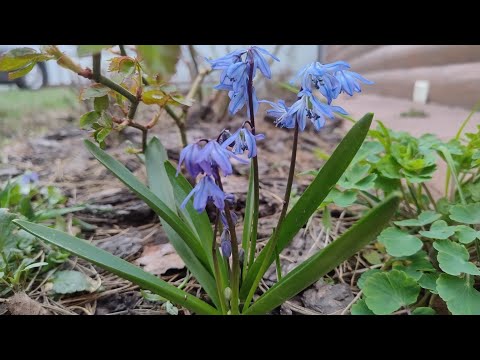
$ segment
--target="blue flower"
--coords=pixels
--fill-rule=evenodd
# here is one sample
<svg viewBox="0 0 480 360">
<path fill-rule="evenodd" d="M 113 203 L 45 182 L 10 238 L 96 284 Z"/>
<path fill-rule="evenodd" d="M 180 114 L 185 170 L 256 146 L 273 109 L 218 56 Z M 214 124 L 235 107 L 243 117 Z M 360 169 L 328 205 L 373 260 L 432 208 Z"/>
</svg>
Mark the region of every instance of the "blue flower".
<svg viewBox="0 0 480 360">
<path fill-rule="evenodd" d="M 237 92 L 247 86 L 249 66 L 251 66 L 245 62 L 239 62 L 229 66 L 226 73 L 226 76 L 231 83 L 233 91 Z"/>
<path fill-rule="evenodd" d="M 261 102 L 269 104 L 272 108 L 267 110 L 267 115 L 272 117 L 276 119 L 274 124 L 279 127 L 288 128 L 295 128 L 295 120 L 291 117 L 287 115 L 290 108 L 286 105 L 284 100 L 278 100 L 278 104 L 267 100 L 263 100 L 259 102 Z"/>
<path fill-rule="evenodd" d="M 321 102 L 313 95 L 311 91 L 307 89 L 304 89 L 298 93 L 299 98 L 291 107 L 287 107 L 283 101 L 280 101 L 276 104 L 271 102 L 265 101 L 271 105 L 273 109 L 267 110 L 267 114 L 276 118 L 276 125 L 288 128 L 294 128 L 297 122 L 300 131 L 304 131 L 306 127 L 307 119 L 311 121 L 317 131 L 321 129 L 324 126 L 326 117 L 332 119 L 335 117 L 334 112 L 337 112 L 346 115 L 346 111 L 342 108 L 338 106 L 332 106 Z"/>
<path fill-rule="evenodd" d="M 187 170 L 193 178 L 196 178 L 199 174 L 203 172 L 202 166 L 200 164 L 202 148 L 198 143 L 187 145 L 182 151 L 181 150 L 179 161 L 177 168 L 176 177 L 179 174 L 182 163 L 184 162 Z"/>
<path fill-rule="evenodd" d="M 207 62 L 211 65 L 213 71 L 214 70 L 218 70 L 227 69 L 230 65 L 241 61 L 241 59 L 242 55 L 246 53 L 248 51 L 244 49 L 238 49 L 226 55 L 215 60 L 211 60 L 207 58 L 205 58 Z"/>
<path fill-rule="evenodd" d="M 213 140 L 208 142 L 202 150 L 200 157 L 199 155 L 198 163 L 204 172 L 208 175 L 212 175 L 216 176 L 216 169 L 221 170 L 223 175 L 225 176 L 232 175 L 233 169 L 229 159 L 232 157 L 239 161 L 248 165 L 248 161 L 240 158 L 234 155 L 234 153 L 228 150 L 216 141 Z"/>
<path fill-rule="evenodd" d="M 239 158 L 232 152 L 223 147 L 215 140 L 210 140 L 205 146 L 201 147 L 199 143 L 187 145 L 181 152 L 176 175 L 178 176 L 182 164 L 185 163 L 187 170 L 194 179 L 200 174 L 204 174 L 212 176 L 216 176 L 217 170 L 221 170 L 224 176 L 232 175 L 233 169 L 229 159 L 232 157 L 243 163 L 248 164 L 247 160 Z"/>
<path fill-rule="evenodd" d="M 229 91 L 228 95 L 231 100 L 229 106 L 229 114 L 234 115 L 246 105 L 249 112 L 248 84 L 250 80 L 250 72 L 252 72 L 254 77 L 258 68 L 266 78 L 271 78 L 271 71 L 265 56 L 269 56 L 278 61 L 279 59 L 264 49 L 256 46 L 252 46 L 247 50 L 239 50 L 232 52 L 225 56 L 215 60 L 207 60 L 212 67 L 212 70 L 223 70 L 220 76 L 220 80 L 219 84 L 215 86 L 215 89 Z M 254 87 L 252 91 L 253 109 L 255 115 L 258 110 L 258 101 Z M 243 57 L 244 53 L 247 56 Z"/>
<path fill-rule="evenodd" d="M 253 72 L 255 75 L 257 67 L 260 71 L 266 78 L 271 79 L 271 71 L 269 65 L 267 61 L 263 55 L 269 56 L 275 60 L 280 61 L 278 58 L 266 50 L 257 46 L 252 46 L 248 52 L 252 56 L 251 60 L 254 65 Z"/>
<path fill-rule="evenodd" d="M 306 89 L 312 91 L 316 88 L 327 100 L 328 104 L 338 97 L 341 92 L 345 92 L 352 97 L 354 92 L 360 92 L 361 88 L 359 82 L 360 81 L 366 84 L 374 84 L 355 72 L 349 71 L 350 65 L 343 61 L 338 61 L 330 64 L 322 64 L 318 62 L 314 62 L 307 65 L 299 71 L 295 77 L 290 83 L 293 84 L 297 79 L 301 77 L 301 83 L 302 89 Z"/>
<path fill-rule="evenodd" d="M 22 175 L 20 179 L 20 183 L 23 185 L 32 184 L 38 183 L 39 179 L 38 173 L 34 172 L 27 171 Z"/>
<path fill-rule="evenodd" d="M 265 138 L 264 134 L 253 135 L 250 130 L 243 127 L 238 130 L 226 140 L 222 144 L 224 148 L 231 146 L 234 154 L 243 154 L 245 150 L 248 150 L 248 157 L 251 158 L 257 156 L 257 151 L 256 140 L 262 140 Z"/>
<path fill-rule="evenodd" d="M 220 218 L 224 227 L 227 228 L 229 227 L 225 212 L 226 211 L 221 211 L 220 214 Z M 238 222 L 238 218 L 237 214 L 233 211 L 230 211 L 230 216 L 231 214 L 233 224 L 236 225 Z M 231 194 L 226 194 L 227 199 L 226 200 L 226 201 L 230 201 L 228 199 L 229 196 L 234 196 Z M 232 203 L 234 202 L 229 202 Z"/>
<path fill-rule="evenodd" d="M 368 85 L 374 84 L 375 83 L 363 77 L 359 74 L 352 71 L 343 71 L 336 71 L 335 75 L 341 85 L 341 90 L 351 96 L 353 96 L 354 91 L 358 93 L 362 91 L 361 90 L 360 81 Z"/>
<path fill-rule="evenodd" d="M 229 111 L 231 115 L 233 115 L 243 108 L 244 105 L 247 104 L 247 112 L 251 111 L 250 110 L 248 95 L 248 89 L 246 84 L 244 87 L 237 92 L 233 91 L 229 91 L 228 95 L 231 100 L 229 107 Z M 258 112 L 259 101 L 256 95 L 255 87 L 252 87 L 252 99 L 254 111 L 255 115 Z"/>
<path fill-rule="evenodd" d="M 184 200 L 181 205 L 181 208 L 184 209 L 186 205 L 192 196 L 194 196 L 193 206 L 196 211 L 200 213 L 203 212 L 207 204 L 207 202 L 212 201 L 216 207 L 220 210 L 224 209 L 226 195 L 225 194 L 214 181 L 211 177 L 207 175 L 202 178 L 192 190 Z"/>
<path fill-rule="evenodd" d="M 227 258 L 231 256 L 232 251 L 231 242 L 231 237 L 230 232 L 228 229 L 224 229 L 221 235 L 221 251 L 223 256 Z"/>
</svg>

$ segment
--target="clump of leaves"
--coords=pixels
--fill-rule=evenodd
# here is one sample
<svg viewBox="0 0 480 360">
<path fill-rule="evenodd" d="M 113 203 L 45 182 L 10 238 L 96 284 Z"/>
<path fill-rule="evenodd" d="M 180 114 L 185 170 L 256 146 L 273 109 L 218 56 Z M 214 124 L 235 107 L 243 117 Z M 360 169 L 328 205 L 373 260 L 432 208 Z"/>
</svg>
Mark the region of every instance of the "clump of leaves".
<svg viewBox="0 0 480 360">
<path fill-rule="evenodd" d="M 62 263 L 67 259 L 68 253 L 61 250 L 41 243 L 32 235 L 18 228 L 11 222 L 15 219 L 25 219 L 38 223 L 47 223 L 59 229 L 67 230 L 62 216 L 85 208 L 85 206 L 79 206 L 69 207 L 65 206 L 67 199 L 58 188 L 51 186 L 40 186 L 38 182 L 38 174 L 27 172 L 21 176 L 10 180 L 2 186 L 0 184 L 0 296 L 4 296 L 12 291 L 21 288 L 31 276 L 32 272 L 37 271 L 41 275 Z M 88 225 L 81 222 L 73 222 L 82 225 Z"/>
<path fill-rule="evenodd" d="M 327 197 L 321 207 L 323 209 L 332 204 L 338 207 L 347 208 L 353 205 L 374 206 L 392 191 L 400 191 L 404 194 L 403 204 L 391 225 L 379 234 L 377 249 L 362 254 L 370 264 L 381 264 L 383 260 L 382 270 L 376 269 L 365 271 L 356 284 L 362 292 L 362 297 L 352 306 L 351 313 L 355 315 L 405 313 L 416 315 L 431 315 L 436 313 L 432 307 L 435 297 L 441 297 L 452 314 L 480 314 L 480 295 L 478 288 L 480 242 L 480 125 L 478 132 L 444 142 L 430 133 L 417 138 L 405 132 L 394 132 L 379 122 L 377 129 L 369 131 L 370 139 L 364 143 L 338 184 Z M 437 169 L 437 161 L 445 161 L 451 174 L 444 197 L 436 201 L 432 196 L 428 183 Z M 317 174 L 315 170 L 303 174 Z"/>
</svg>

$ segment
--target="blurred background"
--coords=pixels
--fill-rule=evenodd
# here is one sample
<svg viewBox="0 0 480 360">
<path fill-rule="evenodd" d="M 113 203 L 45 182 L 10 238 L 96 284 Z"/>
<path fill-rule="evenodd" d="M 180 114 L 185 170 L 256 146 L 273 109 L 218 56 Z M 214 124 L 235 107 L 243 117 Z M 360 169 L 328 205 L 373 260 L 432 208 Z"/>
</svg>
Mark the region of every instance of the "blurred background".
<svg viewBox="0 0 480 360">
<path fill-rule="evenodd" d="M 339 98 L 339 104 L 345 107 L 353 117 L 360 116 L 370 110 L 395 129 L 410 131 L 415 134 L 434 132 L 442 138 L 450 136 L 469 113 L 473 106 L 480 98 L 480 46 L 476 45 L 260 45 L 277 54 L 281 61 L 272 66 L 274 78 L 270 84 L 263 83 L 256 85 L 259 97 L 268 98 L 271 91 L 265 92 L 265 86 L 271 87 L 274 82 L 287 81 L 305 64 L 317 60 L 324 63 L 342 60 L 349 62 L 354 70 L 376 83 L 372 86 L 364 86 L 362 96 Z M 61 113 L 61 117 L 73 116 L 71 110 L 79 107 L 78 90 L 89 82 L 53 62 L 48 62 L 39 65 L 25 77 L 8 83 L 6 73 L 0 73 L 0 137 L 9 137 L 15 133 L 41 129 L 45 111 L 51 119 L 51 112 Z M 192 80 L 191 60 L 186 44 L 183 48 L 183 55 L 177 66 L 177 73 L 171 80 L 178 88 L 188 90 Z M 202 57 L 218 57 L 243 45 L 194 45 L 200 66 L 207 65 Z M 63 45 L 59 48 L 84 66 L 91 66 L 91 57 L 78 58 L 76 45 Z M 39 45 L 0 45 L 0 53 L 15 47 L 26 46 L 39 50 Z M 207 89 L 216 83 L 215 75 L 210 75 L 202 85 Z M 115 55 L 104 51 L 103 68 L 108 68 L 108 59 Z M 479 120 L 475 115 L 467 130 L 474 129 Z M 35 122 L 30 120 L 35 113 Z"/>
</svg>

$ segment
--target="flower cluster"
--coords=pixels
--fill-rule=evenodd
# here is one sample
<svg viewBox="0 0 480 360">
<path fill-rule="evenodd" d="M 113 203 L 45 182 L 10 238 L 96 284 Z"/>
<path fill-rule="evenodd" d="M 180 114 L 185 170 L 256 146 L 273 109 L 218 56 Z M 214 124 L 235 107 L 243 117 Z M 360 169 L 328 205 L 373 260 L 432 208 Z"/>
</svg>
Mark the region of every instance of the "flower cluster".
<svg viewBox="0 0 480 360">
<path fill-rule="evenodd" d="M 264 49 L 257 46 L 253 46 L 249 48 L 237 50 L 215 60 L 206 59 L 211 66 L 212 70 L 222 70 L 220 78 L 220 83 L 214 88 L 218 90 L 227 90 L 230 99 L 229 112 L 233 115 L 247 105 L 247 111 L 250 111 L 248 92 L 248 83 L 256 76 L 257 68 L 266 78 L 271 79 L 271 70 L 265 56 L 268 56 L 279 62 L 279 59 Z M 254 88 L 252 87 L 252 101 L 254 113 L 257 112 L 259 103 Z"/>
<path fill-rule="evenodd" d="M 275 124 L 280 127 L 293 128 L 298 124 L 299 130 L 304 132 L 307 121 L 309 119 L 318 132 L 326 123 L 326 118 L 334 119 L 334 111 L 347 116 L 347 112 L 341 107 L 331 105 L 332 101 L 338 97 L 341 93 L 345 93 L 351 96 L 356 92 L 361 92 L 361 87 L 360 82 L 367 84 L 374 84 L 357 73 L 347 70 L 351 66 L 347 63 L 342 61 L 338 61 L 330 64 L 322 64 L 318 62 L 311 63 L 303 68 L 290 83 L 293 84 L 300 78 L 301 89 L 298 95 L 298 100 L 289 107 L 281 100 L 276 103 L 268 101 L 261 101 L 269 104 L 272 108 L 267 110 L 267 114 L 275 118 Z M 313 93 L 317 90 L 326 98 L 326 104 L 318 99 Z"/>
<path fill-rule="evenodd" d="M 249 158 L 256 156 L 256 141 L 264 138 L 264 134 L 254 135 L 244 126 L 231 135 L 228 131 L 223 131 L 217 139 L 203 139 L 193 144 L 186 146 L 181 152 L 177 172 L 177 176 L 183 163 L 189 174 L 194 178 L 201 177 L 197 184 L 183 201 L 181 207 L 184 208 L 190 199 L 194 197 L 193 205 L 195 210 L 199 212 L 203 211 L 209 201 L 213 203 L 217 209 L 221 211 L 221 219 L 225 226 L 228 226 L 224 212 L 225 202 L 233 203 L 234 199 L 233 195 L 225 193 L 220 186 L 220 175 L 227 176 L 232 174 L 233 170 L 230 160 L 232 158 L 247 165 L 249 161 L 237 156 L 247 151 Z M 236 215 L 232 215 L 234 223 L 236 221 Z"/>
</svg>

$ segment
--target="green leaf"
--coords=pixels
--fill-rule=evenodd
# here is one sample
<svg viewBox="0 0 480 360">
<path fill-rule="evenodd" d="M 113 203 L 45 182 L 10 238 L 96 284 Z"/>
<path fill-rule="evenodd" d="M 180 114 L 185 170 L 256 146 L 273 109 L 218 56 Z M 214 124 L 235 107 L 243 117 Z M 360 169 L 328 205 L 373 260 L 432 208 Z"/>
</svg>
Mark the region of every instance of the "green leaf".
<svg viewBox="0 0 480 360">
<path fill-rule="evenodd" d="M 118 56 L 120 57 L 115 57 L 109 60 L 110 64 L 108 70 L 110 72 L 120 72 L 126 74 L 127 76 L 132 75 L 135 70 L 135 65 L 136 63 L 134 59 L 128 56 Z"/>
<path fill-rule="evenodd" d="M 111 131 L 111 129 L 109 128 L 104 128 L 95 133 L 95 138 L 98 143 L 103 143 L 104 141 Z"/>
<path fill-rule="evenodd" d="M 361 299 L 353 305 L 352 306 L 351 311 L 351 315 L 375 315 L 368 307 L 366 304 L 365 299 Z"/>
<path fill-rule="evenodd" d="M 423 274 L 418 281 L 419 285 L 423 288 L 428 290 L 434 294 L 438 294 L 436 282 L 440 274 L 436 273 L 431 273 L 429 274 Z"/>
<path fill-rule="evenodd" d="M 357 198 L 357 191 L 355 190 L 346 190 L 342 192 L 336 189 L 332 189 L 332 190 L 325 200 L 324 202 L 326 203 L 330 203 L 331 202 L 341 207 L 346 207 L 350 206 L 355 203 L 355 202 Z"/>
<path fill-rule="evenodd" d="M 254 206 L 254 187 L 253 166 L 253 162 L 250 167 L 249 185 L 248 188 L 244 217 L 244 223 L 242 236 L 242 247 L 244 251 L 245 257 L 245 262 L 247 265 L 252 257 L 249 253 L 249 245 L 252 238 L 256 238 L 257 235 L 256 232 L 258 230 L 253 228 L 252 223 L 256 212 L 258 217 L 258 211 L 255 211 Z M 245 265 L 243 269 L 246 269 Z"/>
<path fill-rule="evenodd" d="M 78 45 L 77 52 L 79 57 L 80 56 L 81 57 L 94 54 L 99 53 L 104 49 L 110 48 L 114 46 L 115 45 Z"/>
<path fill-rule="evenodd" d="M 311 216 L 318 208 L 330 192 L 347 168 L 362 144 L 367 134 L 373 118 L 373 113 L 368 113 L 358 121 L 346 135 L 337 147 L 330 158 L 324 165 L 318 174 L 286 216 L 282 225 L 278 230 L 278 240 L 276 248 L 279 254 L 307 222 Z M 274 261 L 273 250 L 267 245 L 259 255 L 251 268 L 250 268 L 246 278 L 242 285 L 240 295 L 241 299 L 245 299 L 253 285 L 264 260 L 268 266 Z M 271 254 L 265 261 L 267 251 Z"/>
<path fill-rule="evenodd" d="M 90 112 L 83 114 L 80 119 L 80 127 L 82 128 L 86 128 L 90 127 L 93 123 L 97 122 L 100 117 L 101 114 L 97 111 L 90 111 Z"/>
<path fill-rule="evenodd" d="M 376 141 L 365 141 L 352 161 L 352 165 L 362 161 L 366 160 L 371 163 L 377 163 L 380 159 L 379 154 L 384 151 L 384 146 L 380 142 Z"/>
<path fill-rule="evenodd" d="M 429 231 L 419 231 L 420 234 L 425 237 L 433 239 L 438 239 L 443 240 L 447 239 L 455 233 L 456 227 L 454 226 L 448 226 L 448 224 L 443 220 L 439 220 L 434 222 L 431 226 Z"/>
<path fill-rule="evenodd" d="M 385 245 L 387 253 L 395 257 L 412 255 L 418 252 L 422 248 L 423 244 L 421 240 L 416 237 L 398 229 L 393 227 L 390 227 L 386 229 L 379 235 L 378 240 L 381 244 Z"/>
<path fill-rule="evenodd" d="M 407 306 L 416 302 L 420 291 L 420 287 L 415 280 L 410 277 L 402 271 L 396 270 L 392 270 L 389 272 L 383 272 L 374 274 L 366 280 L 363 290 L 368 308 L 378 315 L 387 315 L 397 310 L 403 306 Z"/>
<path fill-rule="evenodd" d="M 426 225 L 431 223 L 441 218 L 442 216 L 443 215 L 437 213 L 434 211 L 423 211 L 418 217 L 417 219 L 410 219 L 399 221 L 395 221 L 394 224 L 399 226 L 412 227 L 418 227 Z"/>
<path fill-rule="evenodd" d="M 49 210 L 43 210 L 36 213 L 34 218 L 36 222 L 51 219 L 71 213 L 84 210 L 87 207 L 83 205 L 81 206 L 75 206 Z"/>
<path fill-rule="evenodd" d="M 412 313 L 412 315 L 436 315 L 436 314 L 435 310 L 429 307 L 419 307 L 415 309 L 414 309 Z"/>
<path fill-rule="evenodd" d="M 35 215 L 30 198 L 28 197 L 23 197 L 19 205 L 19 212 L 28 219 L 31 220 L 33 219 Z"/>
<path fill-rule="evenodd" d="M 442 270 L 448 274 L 457 276 L 463 273 L 474 275 L 480 275 L 480 271 L 473 263 L 469 262 L 469 254 L 467 250 L 463 245 L 447 240 L 440 241 L 436 241 L 433 246 L 438 252 L 437 259 Z"/>
<path fill-rule="evenodd" d="M 379 175 L 375 181 L 375 187 L 385 192 L 385 194 L 389 194 L 393 192 L 394 191 L 399 191 L 401 183 L 399 179 L 392 179 Z"/>
<path fill-rule="evenodd" d="M 120 258 L 115 256 L 84 241 L 59 231 L 40 225 L 21 220 L 15 220 L 14 223 L 31 234 L 49 243 L 59 247 L 96 265 L 118 276 L 130 281 L 144 289 L 149 290 L 166 298 L 173 302 L 199 314 L 217 314 L 218 311 L 203 301 L 183 291 L 153 275 L 148 273 Z"/>
<path fill-rule="evenodd" d="M 380 254 L 376 251 L 372 249 L 371 250 L 367 250 L 362 253 L 362 256 L 367 260 L 369 264 L 373 265 L 377 265 L 382 263 L 382 260 Z"/>
<path fill-rule="evenodd" d="M 85 145 L 92 154 L 98 160 L 141 199 L 174 229 L 201 261 L 204 266 L 208 266 L 207 257 L 192 231 L 184 223 L 176 214 L 150 190 L 133 175 L 128 169 L 115 159 L 95 145 L 92 141 L 84 140 Z"/>
<path fill-rule="evenodd" d="M 141 289 L 140 291 L 143 298 L 147 300 L 147 301 L 156 302 L 160 302 L 162 303 L 167 301 L 168 300 L 164 298 L 157 294 L 155 294 L 150 291 Z"/>
<path fill-rule="evenodd" d="M 171 302 L 167 301 L 164 305 L 166 312 L 170 315 L 178 315 L 178 308 L 175 307 Z"/>
<path fill-rule="evenodd" d="M 370 211 L 348 230 L 325 248 L 318 252 L 298 266 L 290 272 L 266 292 L 244 313 L 249 314 L 258 314 L 267 313 L 304 289 L 313 283 L 356 253 L 375 238 L 378 234 L 388 223 L 398 207 L 399 201 L 399 196 L 390 196 L 386 200 Z"/>
<path fill-rule="evenodd" d="M 26 271 L 32 269 L 37 268 L 48 265 L 48 263 L 46 262 L 36 262 L 24 267 L 22 271 Z"/>
<path fill-rule="evenodd" d="M 400 173 L 401 167 L 392 156 L 387 154 L 379 160 L 376 164 L 377 169 L 383 177 L 390 179 L 401 179 L 402 177 Z"/>
<path fill-rule="evenodd" d="M 413 255 L 405 257 L 400 257 L 396 259 L 399 261 L 403 261 L 406 265 L 411 266 L 415 269 L 419 271 L 424 271 L 428 272 L 435 271 L 435 269 L 429 260 L 429 256 L 424 250 L 420 250 L 420 251 Z"/>
<path fill-rule="evenodd" d="M 94 84 L 84 89 L 80 92 L 80 99 L 82 100 L 86 100 L 92 98 L 103 97 L 107 95 L 110 91 L 110 88 L 107 87 L 101 84 Z"/>
<path fill-rule="evenodd" d="M 27 67 L 38 62 L 48 60 L 52 58 L 51 56 L 39 53 L 35 50 L 31 48 L 23 47 L 25 48 L 19 48 L 13 49 L 5 53 L 0 56 L 0 71 L 8 72 L 13 71 Z"/>
<path fill-rule="evenodd" d="M 0 208 L 0 253 L 3 249 L 4 245 L 10 237 L 14 228 L 12 221 L 16 218 L 15 214 L 10 213 L 8 209 Z"/>
<path fill-rule="evenodd" d="M 68 270 L 57 272 L 53 280 L 53 286 L 52 290 L 58 294 L 70 294 L 83 291 L 92 292 L 96 290 L 96 285 L 94 281 L 83 273 L 78 271 Z"/>
<path fill-rule="evenodd" d="M 469 224 L 480 224 L 480 203 L 474 203 L 466 205 L 455 205 L 450 208 L 450 219 L 460 223 Z"/>
<path fill-rule="evenodd" d="M 465 192 L 469 194 L 471 196 L 472 200 L 476 202 L 480 202 L 480 182 L 476 182 L 478 183 L 468 183 L 465 187 Z M 480 151 L 477 151 L 477 156 L 480 156 Z"/>
<path fill-rule="evenodd" d="M 104 95 L 104 96 L 94 98 L 94 110 L 100 113 L 108 108 L 109 104 L 109 100 L 108 95 Z"/>
<path fill-rule="evenodd" d="M 181 49 L 179 45 L 136 45 L 139 54 L 145 64 L 149 74 L 152 75 L 158 74 L 163 81 L 167 81 L 175 72 L 177 62 L 180 56 Z"/>
<path fill-rule="evenodd" d="M 169 160 L 165 149 L 158 138 L 155 137 L 148 143 L 145 155 L 145 161 L 149 186 L 153 193 L 170 208 L 172 212 L 177 213 L 176 204 L 173 191 L 173 188 L 163 164 Z M 220 305 L 215 281 L 213 277 L 179 235 L 160 217 L 161 223 L 170 241 L 179 255 L 196 278 L 206 291 L 216 305 Z M 211 269 L 213 269 L 213 262 L 210 250 L 207 255 Z M 212 239 L 210 239 L 210 248 L 211 250 L 211 243 Z M 203 240 L 208 243 L 207 239 Z M 196 241 L 200 242 L 197 238 Z"/>
<path fill-rule="evenodd" d="M 437 281 L 437 289 L 440 296 L 446 303 L 449 310 L 453 315 L 480 315 L 480 292 L 473 288 L 473 279 L 467 280 L 444 274 L 442 274 Z"/>
<path fill-rule="evenodd" d="M 20 78 L 24 76 L 30 72 L 34 67 L 36 64 L 36 62 L 33 62 L 20 69 L 10 72 L 9 71 L 8 78 L 10 81 L 15 79 Z"/>
<path fill-rule="evenodd" d="M 417 281 L 422 277 L 423 273 L 416 270 L 411 267 L 403 265 L 404 264 L 398 264 L 394 263 L 394 266 L 393 264 L 392 269 L 404 272 L 406 274 L 411 278 Z"/>
<path fill-rule="evenodd" d="M 368 270 L 361 275 L 357 282 L 357 285 L 359 289 L 363 289 L 365 283 L 368 278 L 374 274 L 381 272 L 383 272 L 379 269 L 371 269 L 369 270 Z"/>
<path fill-rule="evenodd" d="M 371 165 L 367 164 L 362 165 L 358 163 L 352 166 L 347 170 L 339 181 L 339 185 L 345 189 L 349 189 L 368 190 L 374 187 L 375 180 L 378 176 L 375 174 L 370 174 Z"/>
<path fill-rule="evenodd" d="M 457 236 L 459 241 L 464 244 L 468 244 L 475 240 L 476 239 L 480 239 L 480 231 L 477 231 L 470 227 L 465 225 L 457 225 L 456 228 L 455 232 Z"/>
<path fill-rule="evenodd" d="M 172 184 L 171 184 L 163 164 L 169 159 L 166 151 L 159 139 L 157 137 L 153 137 L 149 142 L 145 154 L 145 160 L 148 178 L 149 187 L 155 195 L 167 205 L 173 212 L 177 213 L 176 204 L 174 196 Z"/>
<path fill-rule="evenodd" d="M 444 146 L 440 146 L 438 149 L 443 155 L 447 164 L 451 174 L 455 182 L 456 186 L 456 188 L 460 197 L 462 204 L 465 204 L 465 199 L 463 193 L 462 188 L 458 179 L 458 173 L 451 155 L 448 149 Z M 479 220 L 480 218 L 480 205 L 479 207 Z"/>
</svg>

